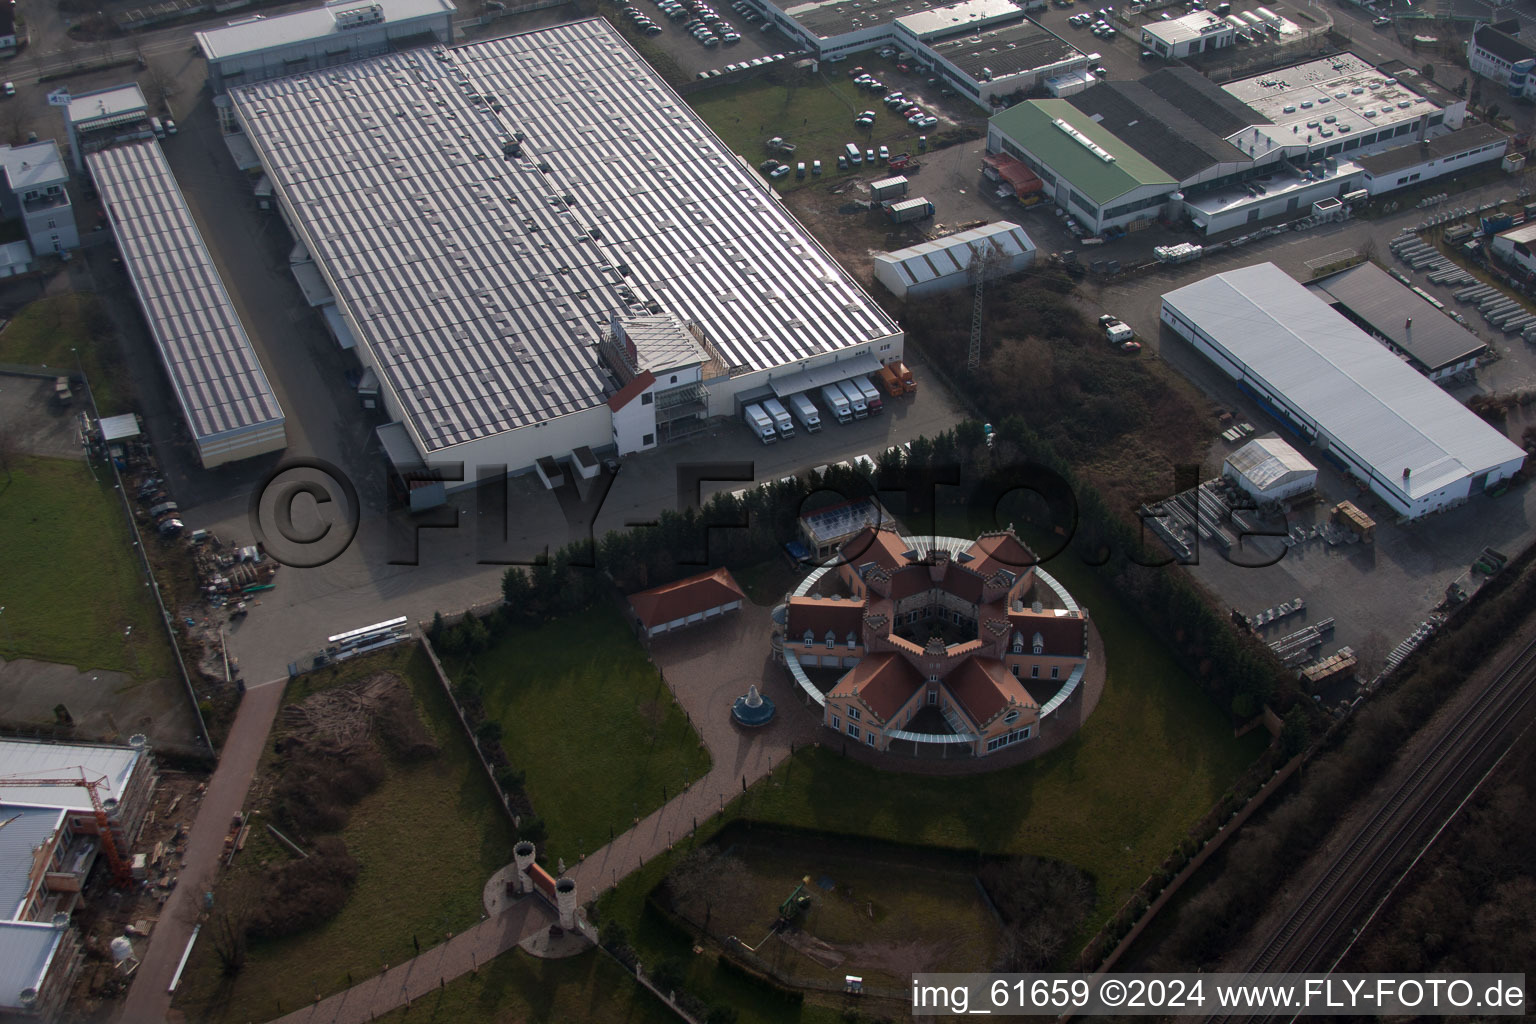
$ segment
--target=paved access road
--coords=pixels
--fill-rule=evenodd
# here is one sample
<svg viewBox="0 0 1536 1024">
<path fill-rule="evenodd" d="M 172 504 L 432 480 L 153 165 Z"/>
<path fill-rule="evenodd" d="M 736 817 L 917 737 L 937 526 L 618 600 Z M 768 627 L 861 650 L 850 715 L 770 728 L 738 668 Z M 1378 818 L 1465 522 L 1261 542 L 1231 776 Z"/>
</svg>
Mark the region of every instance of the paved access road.
<svg viewBox="0 0 1536 1024">
<path fill-rule="evenodd" d="M 287 680 L 277 680 L 247 689 L 222 752 L 219 766 L 210 780 L 189 835 L 176 889 L 163 907 L 118 1019 L 130 1023 L 165 1021 L 172 1000 L 168 989 L 199 913 L 204 892 L 210 888 L 223 850 L 223 843 L 235 814 L 240 811 L 265 745 L 270 726 L 280 704 Z"/>
</svg>

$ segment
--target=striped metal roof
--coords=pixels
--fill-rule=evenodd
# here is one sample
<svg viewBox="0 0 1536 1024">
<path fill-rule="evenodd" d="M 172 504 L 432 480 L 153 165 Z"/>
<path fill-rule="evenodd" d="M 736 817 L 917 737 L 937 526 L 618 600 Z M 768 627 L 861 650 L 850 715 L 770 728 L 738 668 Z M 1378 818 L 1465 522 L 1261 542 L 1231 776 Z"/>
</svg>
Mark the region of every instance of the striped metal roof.
<svg viewBox="0 0 1536 1024">
<path fill-rule="evenodd" d="M 185 417 L 199 443 L 232 432 L 281 421 L 284 415 L 157 141 L 145 140 L 91 152 L 85 157 L 109 217 L 128 273 Z"/>
<path fill-rule="evenodd" d="M 30 877 L 35 851 L 52 837 L 62 826 L 66 812 L 63 808 L 26 806 L 0 802 L 0 920 L 14 920 L 20 917 L 32 888 Z"/>
<path fill-rule="evenodd" d="M 594 347 L 612 317 L 665 311 L 698 323 L 732 374 L 774 368 L 899 334 L 899 328 L 788 213 L 761 177 L 741 162 L 605 21 L 589 20 L 461 46 L 392 54 L 319 72 L 234 88 L 231 101 L 260 157 L 295 213 L 316 261 L 323 264 L 386 385 L 427 453 L 594 407 L 616 389 Z M 519 156 L 503 155 L 520 137 Z"/>
<path fill-rule="evenodd" d="M 29 1012 L 35 1007 L 22 996 L 31 989 L 33 998 L 42 985 L 53 957 L 64 937 L 65 931 L 48 923 L 0 921 L 0 1010 Z"/>
<path fill-rule="evenodd" d="M 1000 221 L 891 252 L 876 254 L 875 263 L 890 265 L 897 277 L 909 286 L 968 272 L 973 259 L 989 245 L 1001 256 L 1009 260 L 1022 259 L 1036 250 L 1036 246 L 1021 226 L 1007 221 Z"/>
</svg>

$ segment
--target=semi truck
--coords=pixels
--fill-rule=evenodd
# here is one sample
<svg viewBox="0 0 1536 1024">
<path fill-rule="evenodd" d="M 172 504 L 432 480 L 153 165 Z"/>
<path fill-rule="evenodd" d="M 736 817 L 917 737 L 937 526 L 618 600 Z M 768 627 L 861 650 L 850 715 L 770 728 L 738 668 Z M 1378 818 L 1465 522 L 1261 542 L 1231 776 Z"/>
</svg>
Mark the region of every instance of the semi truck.
<svg viewBox="0 0 1536 1024">
<path fill-rule="evenodd" d="M 779 438 L 772 419 L 759 405 L 747 405 L 744 409 L 743 414 L 744 420 L 748 426 L 758 437 L 762 444 L 772 444 Z"/>
<path fill-rule="evenodd" d="M 776 398 L 768 397 L 763 400 L 761 404 L 764 412 L 770 416 L 781 438 L 788 439 L 794 437 L 794 423 L 789 413 Z"/>
<path fill-rule="evenodd" d="M 846 399 L 855 419 L 866 418 L 869 412 L 864 396 L 861 390 L 850 381 L 845 380 L 836 385 L 842 392 Z"/>
<path fill-rule="evenodd" d="M 859 376 L 851 379 L 850 383 L 860 391 L 870 414 L 877 414 L 882 411 L 883 405 L 878 391 L 870 382 L 867 377 Z"/>
<path fill-rule="evenodd" d="M 819 432 L 820 428 L 819 412 L 816 407 L 804 393 L 790 396 L 787 400 L 789 408 L 794 416 L 808 433 Z"/>
<path fill-rule="evenodd" d="M 852 407 L 847 398 L 836 384 L 828 384 L 821 389 L 821 395 L 826 408 L 840 424 L 847 423 L 853 418 Z"/>
<path fill-rule="evenodd" d="M 915 197 L 909 199 L 883 202 L 882 206 L 888 218 L 894 223 L 906 223 L 922 220 L 933 216 L 935 212 L 934 205 L 924 197 Z"/>
</svg>

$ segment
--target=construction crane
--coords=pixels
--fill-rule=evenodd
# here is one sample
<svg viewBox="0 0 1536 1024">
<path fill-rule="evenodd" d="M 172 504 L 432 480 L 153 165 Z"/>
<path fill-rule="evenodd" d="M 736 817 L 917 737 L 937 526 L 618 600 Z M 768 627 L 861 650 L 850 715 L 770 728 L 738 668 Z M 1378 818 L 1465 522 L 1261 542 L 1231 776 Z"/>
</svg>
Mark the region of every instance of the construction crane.
<svg viewBox="0 0 1536 1024">
<path fill-rule="evenodd" d="M 108 781 L 105 775 L 93 780 L 88 777 L 83 766 L 76 766 L 80 777 L 66 776 L 42 778 L 0 777 L 0 789 L 61 786 L 78 786 L 86 789 L 90 797 L 101 845 L 112 873 L 114 886 L 126 887 L 133 882 L 132 866 L 119 849 L 112 831 L 106 808 L 97 790 Z"/>
<path fill-rule="evenodd" d="M 972 371 L 980 370 L 983 315 L 984 286 L 988 277 L 992 276 L 1001 260 L 1001 254 L 988 239 L 983 239 L 978 247 L 972 247 L 972 257 L 968 265 L 968 273 L 974 284 L 974 294 L 968 368 Z"/>
</svg>

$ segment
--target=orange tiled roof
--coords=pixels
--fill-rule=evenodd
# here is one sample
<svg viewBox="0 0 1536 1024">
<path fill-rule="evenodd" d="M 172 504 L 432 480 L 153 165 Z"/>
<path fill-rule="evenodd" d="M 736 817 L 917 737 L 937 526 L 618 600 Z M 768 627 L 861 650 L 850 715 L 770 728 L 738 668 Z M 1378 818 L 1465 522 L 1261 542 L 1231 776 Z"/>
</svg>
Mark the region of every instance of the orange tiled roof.
<svg viewBox="0 0 1536 1024">
<path fill-rule="evenodd" d="M 819 640 L 828 629 L 834 631 L 840 643 L 847 632 L 854 632 L 862 638 L 863 621 L 867 605 L 863 599 L 826 597 L 794 596 L 789 599 L 784 637 L 796 643 L 805 630 L 810 629 Z"/>
<path fill-rule="evenodd" d="M 975 723 L 984 725 L 1011 701 L 1024 708 L 1038 708 L 1038 704 L 998 659 L 973 657 L 961 663 L 943 681 L 952 698 L 957 701 Z"/>
<path fill-rule="evenodd" d="M 627 599 L 636 615 L 647 629 L 746 597 L 728 569 L 723 567 L 631 595 Z"/>
<path fill-rule="evenodd" d="M 896 713 L 924 683 L 924 677 L 902 657 L 896 654 L 884 653 L 865 657 L 838 682 L 832 695 L 856 694 L 872 712 L 884 722 L 889 722 Z"/>
</svg>

